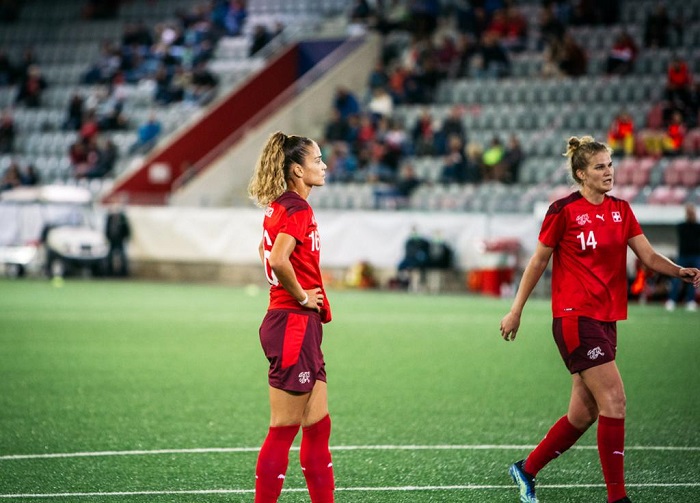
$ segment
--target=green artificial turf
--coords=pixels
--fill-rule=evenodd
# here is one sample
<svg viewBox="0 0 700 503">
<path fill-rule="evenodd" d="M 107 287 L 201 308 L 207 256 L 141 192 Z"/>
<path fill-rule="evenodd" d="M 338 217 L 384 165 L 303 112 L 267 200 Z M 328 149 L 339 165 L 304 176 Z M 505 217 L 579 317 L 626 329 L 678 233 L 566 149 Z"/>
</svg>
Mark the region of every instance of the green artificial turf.
<svg viewBox="0 0 700 503">
<path fill-rule="evenodd" d="M 71 280 L 58 287 L 44 281 L 0 280 L 0 501 L 171 502 L 252 502 L 256 453 L 268 427 L 266 364 L 256 332 L 267 304 L 266 292 L 222 286 Z M 501 341 L 498 325 L 509 306 L 508 300 L 471 296 L 436 296 L 361 291 L 330 291 L 335 321 L 325 327 L 324 340 L 333 428 L 332 443 L 338 502 L 516 502 L 518 496 L 507 475 L 508 464 L 524 456 L 566 410 L 570 380 L 551 338 L 549 302 L 533 298 L 527 306 L 516 342 Z M 700 313 L 667 312 L 659 305 L 630 306 L 630 320 L 619 323 L 618 364 L 624 377 L 628 401 L 627 440 L 627 480 L 634 503 L 700 501 L 700 406 L 698 402 Z M 606 501 L 595 444 L 595 427 L 570 451 L 542 471 L 538 479 L 540 500 L 545 503 Z M 296 451 L 292 452 L 281 503 L 308 501 Z M 63 453 L 89 453 L 83 456 L 35 457 Z M 18 497 L 42 493 L 45 497 Z"/>
</svg>

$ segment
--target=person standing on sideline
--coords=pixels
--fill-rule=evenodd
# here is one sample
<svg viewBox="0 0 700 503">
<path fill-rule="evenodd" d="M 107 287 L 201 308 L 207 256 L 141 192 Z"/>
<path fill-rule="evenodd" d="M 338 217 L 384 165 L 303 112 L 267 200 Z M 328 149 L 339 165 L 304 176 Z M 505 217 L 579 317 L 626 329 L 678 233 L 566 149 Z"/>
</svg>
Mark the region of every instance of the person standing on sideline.
<svg viewBox="0 0 700 503">
<path fill-rule="evenodd" d="M 686 217 L 685 221 L 677 225 L 678 247 L 678 251 L 677 262 L 684 267 L 691 267 L 700 268 L 700 225 L 697 221 L 696 211 L 695 207 L 692 203 L 688 203 L 685 207 Z M 678 278 L 674 278 L 672 284 L 670 295 L 665 305 L 667 310 L 672 311 L 676 308 L 676 303 L 680 300 L 681 288 L 681 282 Z M 695 289 L 686 286 L 685 299 L 686 309 L 690 311 L 697 311 L 697 305 L 695 301 Z"/>
<path fill-rule="evenodd" d="M 118 203 L 110 207 L 106 220 L 105 229 L 105 234 L 109 244 L 108 254 L 107 258 L 106 271 L 109 276 L 117 275 L 123 277 L 128 276 L 128 259 L 125 248 L 125 242 L 129 239 L 131 232 L 129 223 L 123 208 L 122 204 Z"/>
<path fill-rule="evenodd" d="M 280 496 L 288 464 L 290 447 L 300 428 L 302 432 L 300 460 L 312 503 L 333 503 L 335 485 L 329 443 L 331 422 L 328 410 L 325 364 L 321 348 L 323 323 L 331 322 L 331 310 L 324 290 L 320 268 L 320 239 L 316 220 L 307 199 L 312 188 L 324 185 L 326 168 L 319 146 L 312 139 L 276 132 L 268 140 L 261 153 L 248 189 L 250 197 L 261 207 L 266 207 L 259 252 L 270 288 L 270 303 L 259 332 L 262 347 L 269 362 L 269 399 L 271 412 L 270 427 L 259 454 L 256 467 L 255 503 L 275 503 Z"/>
<path fill-rule="evenodd" d="M 643 264 L 652 270 L 700 286 L 700 269 L 680 267 L 654 250 L 645 236 L 627 202 L 607 195 L 613 187 L 614 170 L 609 147 L 589 136 L 569 138 L 567 154 L 571 173 L 580 190 L 551 204 L 542 224 L 536 249 L 526 268 L 511 308 L 500 322 L 501 336 L 507 341 L 514 340 L 520 326 L 522 311 L 529 296 L 553 256 L 552 289 L 553 335 L 562 357 L 573 378 L 571 396 L 567 413 L 554 424 L 540 443 L 526 458 L 513 464 L 508 471 L 520 490 L 520 502 L 536 503 L 535 478 L 544 466 L 570 448 L 592 424 L 598 421 L 597 438 L 598 450 L 606 486 L 608 502 L 624 503 L 632 501 L 626 495 L 624 475 L 625 394 L 621 377 L 615 361 L 617 341 L 616 322 L 627 318 L 627 282 L 626 267 L 627 245 L 631 248 Z"/>
</svg>

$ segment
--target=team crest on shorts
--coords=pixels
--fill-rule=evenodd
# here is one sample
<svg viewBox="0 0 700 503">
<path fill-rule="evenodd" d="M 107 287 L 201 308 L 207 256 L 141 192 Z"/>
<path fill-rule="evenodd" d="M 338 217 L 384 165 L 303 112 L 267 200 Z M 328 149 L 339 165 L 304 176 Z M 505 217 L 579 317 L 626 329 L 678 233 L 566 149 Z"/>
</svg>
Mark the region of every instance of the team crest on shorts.
<svg viewBox="0 0 700 503">
<path fill-rule="evenodd" d="M 310 371 L 306 371 L 308 372 L 303 372 L 299 373 L 299 383 L 301 384 L 305 384 L 310 382 Z"/>
<path fill-rule="evenodd" d="M 599 356 L 603 356 L 605 355 L 599 346 L 592 349 L 587 352 L 589 359 L 594 360 L 598 358 Z"/>
</svg>

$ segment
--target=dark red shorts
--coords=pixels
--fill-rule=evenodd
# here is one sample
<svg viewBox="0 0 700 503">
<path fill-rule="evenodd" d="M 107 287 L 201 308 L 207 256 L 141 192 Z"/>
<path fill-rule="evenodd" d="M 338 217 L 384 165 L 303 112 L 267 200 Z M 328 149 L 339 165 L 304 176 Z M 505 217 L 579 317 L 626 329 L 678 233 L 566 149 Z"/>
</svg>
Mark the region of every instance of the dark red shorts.
<svg viewBox="0 0 700 503">
<path fill-rule="evenodd" d="M 314 311 L 304 311 L 268 310 L 259 330 L 261 345 L 270 364 L 268 375 L 270 386 L 281 390 L 299 392 L 311 392 L 317 380 L 326 381 L 325 363 L 321 349 L 322 335 L 322 326 L 319 314 Z"/>
<path fill-rule="evenodd" d="M 616 322 L 604 322 L 585 317 L 572 317 L 554 318 L 552 329 L 554 338 L 566 366 L 572 374 L 615 360 L 617 343 Z"/>
</svg>

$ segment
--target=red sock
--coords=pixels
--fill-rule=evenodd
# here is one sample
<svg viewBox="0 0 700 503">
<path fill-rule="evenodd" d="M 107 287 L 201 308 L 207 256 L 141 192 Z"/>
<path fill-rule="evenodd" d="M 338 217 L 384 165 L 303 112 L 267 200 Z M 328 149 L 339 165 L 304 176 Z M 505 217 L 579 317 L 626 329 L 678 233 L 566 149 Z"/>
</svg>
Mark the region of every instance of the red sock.
<svg viewBox="0 0 700 503">
<path fill-rule="evenodd" d="M 546 435 L 534 450 L 528 455 L 523 469 L 532 476 L 536 476 L 541 469 L 552 460 L 563 453 L 576 443 L 585 431 L 580 431 L 571 424 L 566 415 L 556 422 L 550 429 Z"/>
<path fill-rule="evenodd" d="M 624 418 L 612 418 L 599 415 L 597 437 L 599 456 L 608 493 L 608 501 L 613 502 L 623 498 L 626 496 L 624 477 L 624 439 L 625 433 Z"/>
<path fill-rule="evenodd" d="M 312 503 L 334 503 L 334 479 L 331 456 L 329 449 L 329 439 L 331 431 L 331 423 L 330 416 L 326 415 L 322 420 L 308 427 L 304 427 L 300 451 L 300 460 Z"/>
<path fill-rule="evenodd" d="M 276 503 L 281 493 L 288 464 L 289 451 L 299 429 L 299 425 L 270 427 L 268 434 L 262 446 L 257 460 L 255 490 L 255 503 Z"/>
</svg>

